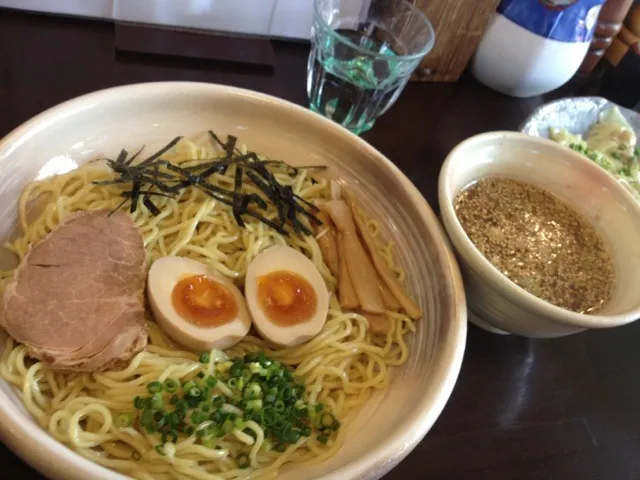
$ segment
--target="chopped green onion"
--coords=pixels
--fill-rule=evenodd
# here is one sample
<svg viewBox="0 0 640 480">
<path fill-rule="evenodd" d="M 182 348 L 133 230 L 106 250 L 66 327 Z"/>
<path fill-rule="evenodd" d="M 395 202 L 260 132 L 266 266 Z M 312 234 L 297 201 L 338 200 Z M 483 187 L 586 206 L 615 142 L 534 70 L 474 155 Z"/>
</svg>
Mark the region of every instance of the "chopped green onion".
<svg viewBox="0 0 640 480">
<path fill-rule="evenodd" d="M 115 424 L 117 428 L 125 428 L 130 427 L 133 423 L 133 414 L 129 412 L 120 412 L 115 418 Z"/>
<path fill-rule="evenodd" d="M 260 412 L 260 423 L 268 427 L 272 426 L 276 419 L 276 412 L 274 408 L 270 406 L 265 406 Z"/>
<path fill-rule="evenodd" d="M 242 453 L 237 454 L 235 459 L 236 463 L 239 468 L 244 469 L 250 466 L 250 459 L 248 454 L 244 452 L 240 452 Z"/>
<path fill-rule="evenodd" d="M 241 377 L 243 372 L 243 369 L 241 364 L 232 364 L 234 365 L 230 368 L 229 372 L 232 377 Z"/>
<path fill-rule="evenodd" d="M 340 424 L 339 423 L 334 416 L 334 415 L 329 412 L 323 412 L 319 419 L 319 423 L 318 427 L 321 429 L 325 429 L 325 428 L 333 430 L 338 428 Z"/>
<path fill-rule="evenodd" d="M 192 412 L 191 417 L 191 421 L 195 424 L 199 424 L 208 420 L 208 416 L 204 413 L 196 410 Z"/>
<path fill-rule="evenodd" d="M 243 430 L 245 427 L 245 423 L 243 419 L 241 418 L 236 418 L 234 421 L 234 426 L 238 429 Z"/>
<path fill-rule="evenodd" d="M 190 426 L 189 426 L 185 428 L 185 434 L 189 435 L 189 436 L 193 434 L 195 430 L 194 427 Z"/>
<path fill-rule="evenodd" d="M 246 409 L 251 410 L 259 410 L 263 407 L 263 403 L 261 399 L 257 399 L 255 400 L 251 400 L 247 401 L 246 408 Z"/>
<path fill-rule="evenodd" d="M 195 376 L 200 379 L 201 379 L 205 377 L 205 374 L 202 372 L 197 372 L 199 373 Z"/>
<path fill-rule="evenodd" d="M 277 451 L 277 452 L 282 453 L 286 451 L 287 447 L 285 444 L 279 443 L 273 448 Z"/>
<path fill-rule="evenodd" d="M 281 400 L 277 400 L 274 404 L 275 411 L 278 412 L 282 412 L 284 411 L 286 407 L 283 401 Z"/>
<path fill-rule="evenodd" d="M 160 444 L 156 446 L 155 447 L 155 451 L 162 456 L 165 456 L 166 454 L 164 450 L 164 445 Z"/>
<path fill-rule="evenodd" d="M 149 393 L 154 394 L 162 391 L 163 386 L 161 385 L 163 384 L 158 381 L 153 381 L 147 385 L 147 389 Z"/>
<path fill-rule="evenodd" d="M 149 409 L 144 409 L 141 416 L 140 422 L 142 426 L 143 427 L 148 430 L 152 429 L 153 427 L 153 411 Z"/>
<path fill-rule="evenodd" d="M 215 441 L 212 439 L 202 439 L 201 442 L 204 447 L 209 448 L 214 448 L 215 444 Z"/>
<path fill-rule="evenodd" d="M 164 381 L 163 386 L 165 391 L 169 393 L 173 393 L 177 392 L 180 386 L 179 382 L 176 380 L 172 378 L 168 378 Z"/>
<path fill-rule="evenodd" d="M 156 410 L 160 410 L 164 407 L 164 403 L 162 393 L 158 392 L 152 395 L 151 400 L 151 405 L 152 409 Z"/>
<path fill-rule="evenodd" d="M 238 379 L 236 378 L 231 378 L 227 381 L 227 386 L 230 388 L 235 389 L 239 388 L 237 387 L 238 383 Z"/>
<path fill-rule="evenodd" d="M 265 356 L 264 352 L 260 351 L 258 354 L 258 361 L 262 367 L 269 367 L 273 362 Z"/>
<path fill-rule="evenodd" d="M 210 353 L 208 352 L 204 352 L 200 355 L 199 359 L 200 363 L 204 363 L 203 364 L 209 363 L 210 359 Z"/>
<path fill-rule="evenodd" d="M 324 404 L 322 403 L 318 403 L 315 407 L 316 412 L 321 412 L 324 408 Z"/>
<path fill-rule="evenodd" d="M 194 398 L 199 397 L 201 396 L 202 392 L 199 388 L 195 387 L 193 387 L 187 391 L 187 395 Z"/>
<path fill-rule="evenodd" d="M 133 405 L 134 403 L 134 408 L 139 409 L 143 409 L 145 404 L 143 397 L 137 396 L 134 398 Z"/>
<path fill-rule="evenodd" d="M 294 386 L 294 394 L 296 397 L 301 398 L 303 397 L 305 392 L 305 388 L 304 385 L 298 384 Z"/>
<path fill-rule="evenodd" d="M 323 444 L 326 444 L 328 440 L 328 437 L 324 435 L 318 435 L 317 438 L 318 441 Z"/>
<path fill-rule="evenodd" d="M 287 403 L 292 400 L 293 400 L 294 396 L 294 394 L 293 390 L 289 387 L 285 387 L 281 392 L 281 396 L 283 400 Z"/>
<path fill-rule="evenodd" d="M 166 421 L 164 412 L 162 411 L 155 411 L 153 415 L 155 423 L 155 428 L 158 429 L 162 428 L 165 424 Z"/>
<path fill-rule="evenodd" d="M 232 420 L 226 419 L 222 426 L 222 429 L 225 434 L 226 434 L 230 433 L 234 428 L 234 424 Z"/>
<path fill-rule="evenodd" d="M 292 444 L 297 442 L 300 438 L 301 434 L 300 430 L 296 429 L 288 429 L 287 431 L 282 434 L 282 441 L 286 443 L 290 443 Z"/>
<path fill-rule="evenodd" d="M 183 385 L 183 391 L 187 392 L 193 388 L 197 388 L 197 384 L 193 381 L 192 380 L 185 382 Z"/>
<path fill-rule="evenodd" d="M 178 427 L 181 422 L 181 421 L 177 413 L 178 412 L 172 412 L 168 414 L 167 415 L 167 419 L 166 423 L 168 424 L 170 428 L 175 429 Z"/>
<path fill-rule="evenodd" d="M 216 378 L 212 376 L 208 376 L 205 381 L 206 385 L 210 388 L 211 388 L 215 387 L 217 383 L 217 379 Z"/>
<path fill-rule="evenodd" d="M 252 363 L 258 361 L 258 354 L 254 352 L 249 352 L 251 353 L 246 353 L 243 358 L 243 361 L 246 363 Z"/>
</svg>

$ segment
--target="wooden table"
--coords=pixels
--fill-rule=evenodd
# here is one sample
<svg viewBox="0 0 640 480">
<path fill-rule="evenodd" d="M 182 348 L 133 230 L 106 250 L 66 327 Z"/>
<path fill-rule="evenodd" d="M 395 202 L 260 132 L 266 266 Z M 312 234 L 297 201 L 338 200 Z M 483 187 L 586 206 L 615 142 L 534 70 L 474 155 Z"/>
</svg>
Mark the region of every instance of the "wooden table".
<svg viewBox="0 0 640 480">
<path fill-rule="evenodd" d="M 466 355 L 456 388 L 441 417 L 423 442 L 395 469 L 386 476 L 386 480 L 438 479 L 473 480 L 491 479 L 628 480 L 640 478 L 640 323 L 606 331 L 593 331 L 557 340 L 535 340 L 490 334 L 470 325 Z M 228 84 L 260 91 L 306 106 L 305 75 L 308 45 L 275 42 L 276 66 L 272 73 L 241 67 L 222 67 L 203 62 L 117 56 L 114 50 L 113 24 L 30 15 L 0 10 L 0 136 L 5 134 L 34 115 L 62 101 L 98 89 L 130 83 L 167 80 L 185 80 Z M 363 137 L 398 165 L 419 188 L 433 208 L 437 210 L 437 181 L 439 168 L 448 151 L 461 140 L 479 132 L 504 129 L 513 130 L 539 104 L 573 89 L 529 100 L 510 99 L 485 88 L 467 76 L 455 84 L 410 84 L 394 106 Z M 0 444 L 0 478 L 34 480 L 42 478 Z"/>
</svg>

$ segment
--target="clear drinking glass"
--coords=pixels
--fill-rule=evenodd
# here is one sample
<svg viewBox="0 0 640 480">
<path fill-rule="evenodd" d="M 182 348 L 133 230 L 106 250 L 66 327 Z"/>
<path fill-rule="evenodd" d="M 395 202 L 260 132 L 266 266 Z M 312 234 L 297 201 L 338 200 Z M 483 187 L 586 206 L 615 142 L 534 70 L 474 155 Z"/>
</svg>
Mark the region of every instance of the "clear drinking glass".
<svg viewBox="0 0 640 480">
<path fill-rule="evenodd" d="M 312 110 L 338 123 L 357 134 L 370 129 L 377 118 L 385 112 L 396 100 L 408 81 L 411 74 L 434 44 L 434 30 L 423 12 L 405 0 L 315 0 L 315 14 L 311 40 L 312 46 L 307 68 L 307 90 Z"/>
</svg>

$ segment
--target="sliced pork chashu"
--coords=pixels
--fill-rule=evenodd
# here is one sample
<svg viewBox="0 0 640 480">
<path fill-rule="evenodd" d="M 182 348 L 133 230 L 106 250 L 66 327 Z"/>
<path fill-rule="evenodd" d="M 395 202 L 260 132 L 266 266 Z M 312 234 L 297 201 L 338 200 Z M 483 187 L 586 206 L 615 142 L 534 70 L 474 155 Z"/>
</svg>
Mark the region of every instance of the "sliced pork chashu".
<svg viewBox="0 0 640 480">
<path fill-rule="evenodd" d="M 147 336 L 144 320 L 144 299 L 143 295 L 146 272 L 144 244 L 138 229 L 127 214 L 98 211 L 89 213 L 83 212 L 75 214 L 30 249 L 7 288 L 3 297 L 4 309 L 0 322 L 9 335 L 27 346 L 32 357 L 43 360 L 57 370 L 100 371 L 124 367 L 131 357 L 146 346 Z"/>
</svg>

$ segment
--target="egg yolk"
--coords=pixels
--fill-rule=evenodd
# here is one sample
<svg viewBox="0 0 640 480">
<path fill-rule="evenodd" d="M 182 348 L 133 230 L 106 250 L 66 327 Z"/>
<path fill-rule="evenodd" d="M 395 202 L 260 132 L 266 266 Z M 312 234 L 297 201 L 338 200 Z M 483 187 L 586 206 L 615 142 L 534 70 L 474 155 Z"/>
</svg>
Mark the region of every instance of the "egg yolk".
<svg viewBox="0 0 640 480">
<path fill-rule="evenodd" d="M 317 299 L 315 291 L 309 282 L 300 276 L 290 271 L 274 271 L 259 278 L 257 284 L 257 292 L 258 302 L 266 316 L 274 323 L 281 326 L 293 326 L 311 319 L 316 310 L 317 304 Z"/>
<path fill-rule="evenodd" d="M 172 293 L 172 302 L 175 309 L 182 318 L 191 323 L 201 327 L 216 327 L 227 323 L 237 317 L 238 307 L 234 296 L 225 286 L 204 275 L 194 275 L 181 279 L 174 287 Z"/>
</svg>

